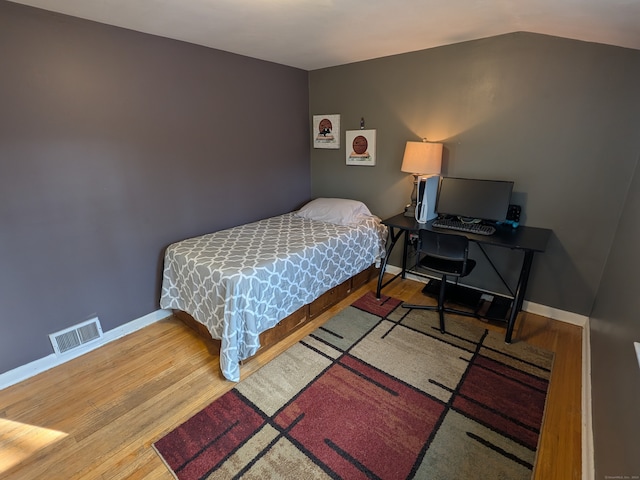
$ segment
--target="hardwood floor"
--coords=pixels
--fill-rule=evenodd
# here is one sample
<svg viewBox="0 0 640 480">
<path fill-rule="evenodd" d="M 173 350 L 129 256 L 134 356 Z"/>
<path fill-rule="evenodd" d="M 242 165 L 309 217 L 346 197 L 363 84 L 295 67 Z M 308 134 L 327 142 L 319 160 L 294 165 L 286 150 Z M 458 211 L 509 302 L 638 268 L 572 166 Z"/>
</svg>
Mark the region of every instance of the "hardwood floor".
<svg viewBox="0 0 640 480">
<path fill-rule="evenodd" d="M 0 391 L 0 479 L 169 479 L 173 478 L 151 446 L 153 442 L 196 413 L 235 385 L 224 380 L 219 371 L 217 352 L 210 352 L 206 344 L 181 322 L 172 317 L 156 323 L 42 374 Z M 581 479 L 581 328 L 532 314 L 521 313 L 514 334 L 514 341 L 524 341 L 556 352 L 548 399 L 534 476 L 534 480 Z M 242 377 L 256 370 L 366 292 L 375 289 L 375 282 L 369 282 L 291 337 L 242 365 Z M 416 303 L 430 301 L 420 293 L 422 284 L 409 280 L 397 280 L 384 290 L 385 294 Z M 505 331 L 503 327 L 477 321 L 488 328 Z"/>
</svg>

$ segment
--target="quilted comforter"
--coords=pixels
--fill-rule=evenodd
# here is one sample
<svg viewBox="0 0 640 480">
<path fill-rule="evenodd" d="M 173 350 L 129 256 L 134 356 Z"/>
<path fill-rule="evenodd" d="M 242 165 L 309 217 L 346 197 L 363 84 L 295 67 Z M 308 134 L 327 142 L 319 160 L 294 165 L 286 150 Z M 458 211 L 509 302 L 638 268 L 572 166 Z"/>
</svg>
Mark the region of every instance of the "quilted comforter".
<svg viewBox="0 0 640 480">
<path fill-rule="evenodd" d="M 386 227 L 373 215 L 350 227 L 301 218 L 292 213 L 283 215 L 186 240 L 170 245 L 165 254 L 160 308 L 182 310 L 207 327 L 212 337 L 221 341 L 220 363 L 223 375 L 231 381 L 240 381 L 239 362 L 255 354 L 259 348 L 259 334 L 275 325 L 281 320 L 380 259 L 385 253 Z"/>
</svg>

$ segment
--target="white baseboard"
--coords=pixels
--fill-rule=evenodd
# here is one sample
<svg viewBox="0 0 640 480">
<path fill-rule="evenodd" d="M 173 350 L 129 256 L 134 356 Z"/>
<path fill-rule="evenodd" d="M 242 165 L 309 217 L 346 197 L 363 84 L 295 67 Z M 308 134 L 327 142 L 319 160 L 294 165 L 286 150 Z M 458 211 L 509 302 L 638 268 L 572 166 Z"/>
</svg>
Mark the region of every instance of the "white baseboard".
<svg viewBox="0 0 640 480">
<path fill-rule="evenodd" d="M 108 331 L 104 333 L 100 340 L 80 347 L 64 354 L 56 355 L 55 353 L 16 368 L 0 375 L 0 390 L 20 382 L 71 360 L 124 336 L 165 318 L 173 313 L 168 310 L 156 310 L 156 311 Z"/>
<path fill-rule="evenodd" d="M 595 476 L 591 393 L 591 365 L 589 317 L 526 301 L 522 303 L 524 311 L 578 326 L 582 328 L 582 391 L 581 395 L 582 425 L 582 480 L 594 480 Z M 386 271 L 394 275 L 401 272 L 401 268 L 388 265 Z M 407 273 L 407 278 L 424 283 L 428 279 Z"/>
<path fill-rule="evenodd" d="M 554 319 L 560 321 L 578 326 L 584 329 L 588 323 L 588 317 L 586 316 L 558 309 L 551 307 L 530 302 L 524 300 L 522 309 L 527 312 Z"/>
</svg>

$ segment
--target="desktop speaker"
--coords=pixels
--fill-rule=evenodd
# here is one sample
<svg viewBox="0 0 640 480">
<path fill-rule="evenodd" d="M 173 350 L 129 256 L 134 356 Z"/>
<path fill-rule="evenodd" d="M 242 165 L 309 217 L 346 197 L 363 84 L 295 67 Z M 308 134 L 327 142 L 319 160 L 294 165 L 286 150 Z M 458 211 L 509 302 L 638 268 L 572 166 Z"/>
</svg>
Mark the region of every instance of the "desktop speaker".
<svg viewBox="0 0 640 480">
<path fill-rule="evenodd" d="M 498 225 L 502 224 L 509 225 L 513 228 L 517 228 L 519 226 L 521 211 L 521 206 L 513 204 L 510 204 L 507 211 L 506 220 L 503 222 L 497 222 Z"/>
<path fill-rule="evenodd" d="M 515 222 L 520 222 L 521 206 L 513 204 L 510 204 L 508 208 L 506 219 L 507 220 Z"/>
</svg>

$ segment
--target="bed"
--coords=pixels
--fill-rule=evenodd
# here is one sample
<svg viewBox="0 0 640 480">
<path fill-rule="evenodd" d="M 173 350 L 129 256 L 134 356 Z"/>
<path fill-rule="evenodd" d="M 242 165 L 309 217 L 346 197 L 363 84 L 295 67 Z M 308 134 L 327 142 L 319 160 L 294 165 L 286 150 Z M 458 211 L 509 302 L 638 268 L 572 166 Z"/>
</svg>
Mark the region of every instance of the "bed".
<svg viewBox="0 0 640 480">
<path fill-rule="evenodd" d="M 184 312 L 206 328 L 211 337 L 220 341 L 220 367 L 225 378 L 236 382 L 240 380 L 240 362 L 254 355 L 260 347 L 260 335 L 323 295 L 379 262 L 385 251 L 387 229 L 362 203 L 353 200 L 320 198 L 312 201 L 297 211 L 182 241 L 170 245 L 165 252 L 160 308 Z"/>
</svg>

